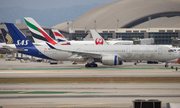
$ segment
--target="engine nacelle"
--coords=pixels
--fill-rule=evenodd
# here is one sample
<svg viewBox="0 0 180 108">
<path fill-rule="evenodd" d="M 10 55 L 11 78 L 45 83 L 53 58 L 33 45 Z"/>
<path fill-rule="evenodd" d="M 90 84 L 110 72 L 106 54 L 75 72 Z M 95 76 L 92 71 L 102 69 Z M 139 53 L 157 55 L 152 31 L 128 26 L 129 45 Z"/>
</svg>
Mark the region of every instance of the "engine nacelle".
<svg viewBox="0 0 180 108">
<path fill-rule="evenodd" d="M 102 59 L 102 64 L 105 65 L 122 65 L 122 61 L 119 61 L 118 56 L 116 55 L 112 56 L 103 56 Z"/>
</svg>

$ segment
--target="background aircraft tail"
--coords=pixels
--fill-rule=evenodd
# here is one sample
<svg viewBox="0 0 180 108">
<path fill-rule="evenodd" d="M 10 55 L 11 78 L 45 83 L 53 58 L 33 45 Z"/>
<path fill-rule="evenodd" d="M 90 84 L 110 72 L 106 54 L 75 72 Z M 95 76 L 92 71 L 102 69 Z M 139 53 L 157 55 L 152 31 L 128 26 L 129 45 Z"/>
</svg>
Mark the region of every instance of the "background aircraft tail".
<svg viewBox="0 0 180 108">
<path fill-rule="evenodd" d="M 56 29 L 52 29 L 53 35 L 54 35 L 56 40 L 59 42 L 64 42 L 69 41 Z"/>
<path fill-rule="evenodd" d="M 52 59 L 42 53 L 34 46 L 30 40 L 26 37 L 25 36 L 14 24 L 10 23 L 5 23 L 9 31 L 10 35 L 11 35 L 15 45 L 16 45 L 17 49 L 17 51 L 19 51 L 21 53 L 33 56 L 47 59 Z"/>
<path fill-rule="evenodd" d="M 14 43 L 12 38 L 9 34 L 5 29 L 1 28 L 0 31 L 2 35 L 3 39 L 6 44 L 13 44 Z"/>
<path fill-rule="evenodd" d="M 34 38 L 33 38 L 36 44 L 37 43 L 42 43 L 44 41 L 49 42 L 54 45 L 58 43 L 52 39 L 45 31 L 44 29 L 43 31 L 43 29 L 33 18 L 29 17 L 24 17 L 24 19 L 26 23 Z"/>
<path fill-rule="evenodd" d="M 98 33 L 94 30 L 90 30 L 92 36 L 95 42 L 95 45 L 108 45 L 108 44 Z"/>
<path fill-rule="evenodd" d="M 32 46 L 34 46 L 30 40 L 26 37 L 25 36 L 14 24 L 10 23 L 5 23 L 13 40 L 15 45 L 16 45 L 17 48 L 27 47 Z"/>
<path fill-rule="evenodd" d="M 4 43 L 4 41 L 0 39 L 0 43 Z"/>
</svg>

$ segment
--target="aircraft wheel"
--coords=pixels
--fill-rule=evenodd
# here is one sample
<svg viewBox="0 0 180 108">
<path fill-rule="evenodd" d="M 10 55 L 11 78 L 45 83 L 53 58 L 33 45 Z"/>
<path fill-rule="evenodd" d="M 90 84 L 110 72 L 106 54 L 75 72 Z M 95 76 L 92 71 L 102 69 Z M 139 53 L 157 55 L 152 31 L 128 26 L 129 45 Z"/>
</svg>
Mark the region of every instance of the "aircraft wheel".
<svg viewBox="0 0 180 108">
<path fill-rule="evenodd" d="M 168 65 L 165 65 L 166 68 L 168 68 Z"/>
<path fill-rule="evenodd" d="M 95 64 L 94 65 L 93 67 L 97 67 L 99 65 Z"/>
<path fill-rule="evenodd" d="M 90 67 L 90 65 L 88 64 L 86 64 L 85 67 Z"/>
</svg>

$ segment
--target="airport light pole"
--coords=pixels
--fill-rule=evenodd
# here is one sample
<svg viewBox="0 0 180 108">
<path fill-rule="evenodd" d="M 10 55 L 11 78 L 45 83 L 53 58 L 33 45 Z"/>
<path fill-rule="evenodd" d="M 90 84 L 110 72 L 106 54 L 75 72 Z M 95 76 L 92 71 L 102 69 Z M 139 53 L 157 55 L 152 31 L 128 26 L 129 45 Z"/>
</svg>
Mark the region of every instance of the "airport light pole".
<svg viewBox="0 0 180 108">
<path fill-rule="evenodd" d="M 149 34 L 151 26 L 151 17 L 148 17 L 149 23 L 148 33 L 148 37 L 150 37 Z"/>
<path fill-rule="evenodd" d="M 151 17 L 148 17 L 149 23 L 149 29 L 151 26 Z"/>
<path fill-rule="evenodd" d="M 67 30 L 69 33 L 69 22 L 67 22 Z"/>
<path fill-rule="evenodd" d="M 117 30 L 119 26 L 119 19 L 117 17 Z"/>
<path fill-rule="evenodd" d="M 72 21 L 72 31 L 73 29 L 73 23 L 74 19 L 70 20 Z"/>
<path fill-rule="evenodd" d="M 96 31 L 96 20 L 94 18 L 94 27 Z"/>
</svg>

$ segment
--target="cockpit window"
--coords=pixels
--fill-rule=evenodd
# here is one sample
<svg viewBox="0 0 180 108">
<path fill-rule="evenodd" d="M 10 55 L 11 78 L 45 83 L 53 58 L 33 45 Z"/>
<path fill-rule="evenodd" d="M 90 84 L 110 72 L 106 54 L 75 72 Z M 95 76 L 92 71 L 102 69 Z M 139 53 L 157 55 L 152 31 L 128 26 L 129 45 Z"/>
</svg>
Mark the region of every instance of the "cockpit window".
<svg viewBox="0 0 180 108">
<path fill-rule="evenodd" d="M 171 49 L 169 50 L 167 51 L 169 52 L 173 52 L 175 51 Z"/>
</svg>

